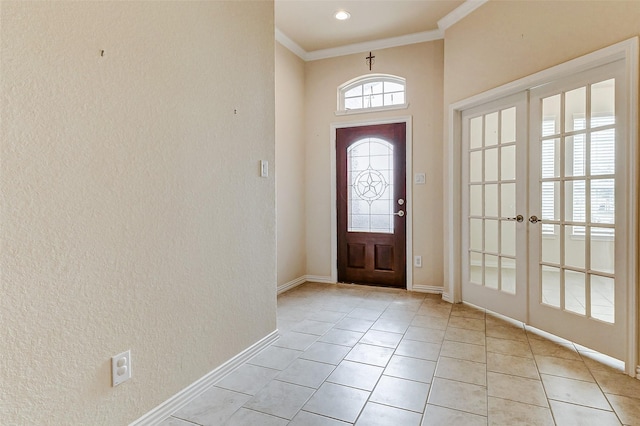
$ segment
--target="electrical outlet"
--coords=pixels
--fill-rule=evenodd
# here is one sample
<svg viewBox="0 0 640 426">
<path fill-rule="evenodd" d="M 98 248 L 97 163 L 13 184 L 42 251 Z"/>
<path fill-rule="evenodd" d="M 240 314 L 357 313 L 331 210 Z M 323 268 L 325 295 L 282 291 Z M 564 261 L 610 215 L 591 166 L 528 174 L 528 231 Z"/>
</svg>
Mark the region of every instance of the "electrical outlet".
<svg viewBox="0 0 640 426">
<path fill-rule="evenodd" d="M 132 374 L 131 367 L 131 359 L 130 350 L 127 351 L 112 357 L 112 386 L 114 387 L 118 385 L 131 378 Z"/>
<path fill-rule="evenodd" d="M 426 182 L 426 174 L 424 173 L 416 173 L 414 176 L 414 184 L 421 185 L 425 184 Z"/>
<path fill-rule="evenodd" d="M 422 267 L 422 257 L 420 256 L 414 256 L 414 266 L 420 268 Z"/>
</svg>

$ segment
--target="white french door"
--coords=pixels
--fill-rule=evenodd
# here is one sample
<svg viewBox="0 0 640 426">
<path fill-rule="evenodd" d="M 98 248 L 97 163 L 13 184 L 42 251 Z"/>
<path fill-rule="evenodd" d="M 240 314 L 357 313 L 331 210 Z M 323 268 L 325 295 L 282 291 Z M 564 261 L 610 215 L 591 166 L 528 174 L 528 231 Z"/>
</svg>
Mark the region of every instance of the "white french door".
<svg viewBox="0 0 640 426">
<path fill-rule="evenodd" d="M 463 268 L 462 294 L 465 301 L 503 314 L 521 321 L 526 321 L 527 305 L 526 268 L 526 225 L 524 215 L 526 211 L 526 168 L 522 165 L 526 161 L 527 115 L 527 101 L 526 92 L 465 111 L 463 115 L 463 177 L 465 184 L 463 188 L 463 247 L 463 257 L 467 267 Z"/>
<path fill-rule="evenodd" d="M 625 273 L 627 266 L 626 248 L 629 241 L 625 228 L 628 212 L 627 161 L 629 154 L 626 117 L 624 62 L 618 61 L 565 78 L 516 95 L 463 111 L 462 116 L 462 246 L 463 250 L 462 297 L 465 301 L 511 317 L 619 359 L 625 359 L 627 353 L 627 285 Z"/>
<path fill-rule="evenodd" d="M 625 160 L 628 156 L 625 129 L 624 63 L 619 61 L 553 83 L 531 91 L 531 118 L 529 195 L 531 220 L 529 225 L 530 253 L 529 286 L 530 290 L 530 324 L 619 359 L 624 359 L 626 352 L 626 305 L 625 250 L 627 238 L 623 225 L 626 221 L 627 207 L 625 201 L 627 197 Z"/>
</svg>

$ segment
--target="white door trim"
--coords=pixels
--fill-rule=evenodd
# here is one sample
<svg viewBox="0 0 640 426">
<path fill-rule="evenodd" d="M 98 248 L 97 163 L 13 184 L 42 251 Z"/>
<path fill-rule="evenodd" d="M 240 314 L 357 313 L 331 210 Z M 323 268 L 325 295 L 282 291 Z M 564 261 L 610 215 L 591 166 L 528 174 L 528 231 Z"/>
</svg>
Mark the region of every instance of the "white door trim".
<svg viewBox="0 0 640 426">
<path fill-rule="evenodd" d="M 340 128 L 346 128 L 395 123 L 405 123 L 406 127 L 406 223 L 406 282 L 407 290 L 411 291 L 413 288 L 412 236 L 412 223 L 413 219 L 412 204 L 412 116 L 402 116 L 382 119 L 363 120 L 348 122 L 330 123 L 330 130 L 331 179 L 331 280 L 337 283 L 337 206 L 336 153 L 336 130 Z"/>
<path fill-rule="evenodd" d="M 471 97 L 449 105 L 449 122 L 447 148 L 448 161 L 447 166 L 445 191 L 447 195 L 445 217 L 448 218 L 445 231 L 448 242 L 445 255 L 446 263 L 443 299 L 453 302 L 461 302 L 461 272 L 462 261 L 460 257 L 462 244 L 460 227 L 462 218 L 461 211 L 461 173 L 462 111 L 500 98 L 537 87 L 582 71 L 622 59 L 625 60 L 625 73 L 628 95 L 627 107 L 628 121 L 629 164 L 627 201 L 628 215 L 626 227 L 630 235 L 627 253 L 629 259 L 637 259 L 639 254 L 638 239 L 638 197 L 634 190 L 638 187 L 640 174 L 637 166 L 638 150 L 638 54 L 639 38 L 635 37 L 594 52 Z M 638 261 L 628 261 L 627 266 L 628 289 L 627 332 L 628 337 L 625 363 L 627 374 L 635 376 L 638 357 Z"/>
</svg>

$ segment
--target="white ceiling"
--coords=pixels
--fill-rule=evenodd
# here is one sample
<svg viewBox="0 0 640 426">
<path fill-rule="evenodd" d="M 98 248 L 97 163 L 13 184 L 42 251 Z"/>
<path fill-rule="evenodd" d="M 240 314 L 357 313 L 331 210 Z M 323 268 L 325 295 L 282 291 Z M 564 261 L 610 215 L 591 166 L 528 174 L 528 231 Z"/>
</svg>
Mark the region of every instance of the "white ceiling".
<svg viewBox="0 0 640 426">
<path fill-rule="evenodd" d="M 354 52 L 345 52 L 345 48 L 359 46 L 356 51 L 368 50 L 376 41 L 382 47 L 391 47 L 390 42 L 395 41 L 394 45 L 408 44 L 410 39 L 414 42 L 431 40 L 441 38 L 445 27 L 446 28 L 485 2 L 482 0 L 433 0 L 275 0 L 275 22 L 278 36 L 294 46 L 284 44 L 301 56 L 310 55 L 307 59 L 318 59 L 313 55 L 323 53 L 322 57 L 334 56 Z M 351 19 L 344 21 L 338 21 L 333 17 L 337 10 L 347 10 L 351 15 Z"/>
</svg>

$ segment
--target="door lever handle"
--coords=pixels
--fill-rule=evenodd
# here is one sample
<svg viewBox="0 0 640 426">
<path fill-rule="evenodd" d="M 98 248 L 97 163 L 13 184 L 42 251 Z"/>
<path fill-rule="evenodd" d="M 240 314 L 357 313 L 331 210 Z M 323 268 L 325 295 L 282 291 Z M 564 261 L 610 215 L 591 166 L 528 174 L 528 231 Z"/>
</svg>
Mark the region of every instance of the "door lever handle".
<svg viewBox="0 0 640 426">
<path fill-rule="evenodd" d="M 402 217 L 406 214 L 405 213 L 404 211 L 400 211 L 396 213 L 393 213 L 393 215 L 396 215 Z"/>
<path fill-rule="evenodd" d="M 540 222 L 542 222 L 542 219 L 539 219 L 537 216 L 533 215 L 529 218 L 529 222 L 533 224 Z"/>
<path fill-rule="evenodd" d="M 505 219 L 510 220 L 514 220 L 520 223 L 521 222 L 523 222 L 524 218 L 522 215 L 518 215 L 515 217 L 509 217 Z"/>
</svg>

